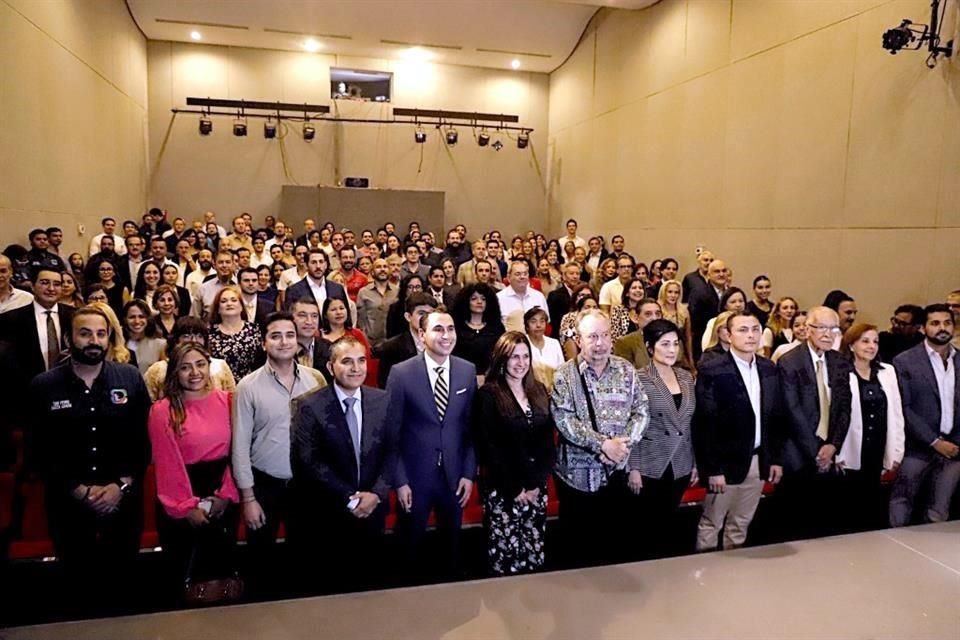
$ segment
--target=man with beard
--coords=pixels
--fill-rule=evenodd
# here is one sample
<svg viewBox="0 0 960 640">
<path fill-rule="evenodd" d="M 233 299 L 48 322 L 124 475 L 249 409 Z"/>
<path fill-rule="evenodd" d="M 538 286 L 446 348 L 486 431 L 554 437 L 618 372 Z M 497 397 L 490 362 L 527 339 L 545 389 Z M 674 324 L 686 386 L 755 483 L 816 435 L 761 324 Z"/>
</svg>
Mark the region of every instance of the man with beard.
<svg viewBox="0 0 960 640">
<path fill-rule="evenodd" d="M 357 302 L 358 291 L 370 282 L 369 278 L 364 274 L 355 268 L 356 264 L 356 249 L 351 246 L 345 245 L 339 249 L 339 267 L 330 274 L 330 279 L 342 285 L 346 290 L 349 297 L 352 301 Z"/>
<path fill-rule="evenodd" d="M 890 526 L 910 525 L 918 493 L 929 477 L 929 495 L 922 513 L 923 522 L 938 522 L 947 520 L 952 497 L 960 480 L 960 392 L 957 388 L 960 354 L 951 344 L 954 331 L 954 320 L 948 304 L 937 303 L 924 308 L 925 321 L 923 325 L 924 341 L 894 358 L 894 366 L 898 373 L 906 430 L 906 452 L 891 495 L 890 508 Z"/>
<path fill-rule="evenodd" d="M 70 599 L 115 602 L 129 592 L 143 524 L 142 479 L 149 457 L 146 422 L 150 402 L 142 377 L 134 366 L 104 361 L 112 330 L 107 317 L 100 311 L 85 306 L 74 313 L 67 338 L 71 356 L 65 362 L 36 377 L 30 385 L 26 401 L 31 421 L 28 429 L 36 465 L 44 482 L 49 530 L 67 578 L 63 585 Z"/>
<path fill-rule="evenodd" d="M 357 326 L 374 346 L 378 346 L 386 335 L 386 319 L 391 304 L 396 301 L 398 294 L 398 287 L 389 282 L 389 268 L 386 260 L 378 257 L 373 263 L 372 273 L 373 281 L 358 291 L 356 303 L 358 320 Z"/>
<path fill-rule="evenodd" d="M 216 275 L 213 265 L 213 254 L 211 250 L 206 248 L 200 250 L 197 255 L 197 260 L 198 268 L 192 271 L 186 278 L 185 285 L 189 292 L 192 299 L 197 299 L 201 285 L 207 280 Z"/>
<path fill-rule="evenodd" d="M 89 250 L 88 255 L 91 256 L 102 250 L 102 238 L 109 237 L 113 239 L 117 255 L 124 255 L 126 252 L 125 240 L 115 234 L 116 228 L 116 220 L 111 217 L 104 217 L 101 222 L 103 232 L 92 237 L 89 244 Z"/>
<path fill-rule="evenodd" d="M 140 268 L 146 260 L 144 253 L 146 245 L 145 241 L 140 235 L 133 235 L 126 238 L 127 254 L 123 256 L 119 256 L 116 261 L 117 269 L 124 284 L 130 291 L 133 291 Z"/>
<path fill-rule="evenodd" d="M 457 267 L 471 259 L 471 251 L 469 247 L 464 244 L 464 240 L 459 231 L 455 228 L 448 231 L 445 247 L 443 253 L 443 257 L 452 259 Z"/>
</svg>

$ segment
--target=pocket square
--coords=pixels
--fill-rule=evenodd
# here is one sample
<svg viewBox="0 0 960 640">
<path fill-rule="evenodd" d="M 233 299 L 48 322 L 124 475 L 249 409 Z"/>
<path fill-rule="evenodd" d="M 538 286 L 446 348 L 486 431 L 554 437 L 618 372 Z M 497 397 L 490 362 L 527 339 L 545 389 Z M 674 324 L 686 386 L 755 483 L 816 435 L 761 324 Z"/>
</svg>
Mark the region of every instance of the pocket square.
<svg viewBox="0 0 960 640">
<path fill-rule="evenodd" d="M 459 395 L 465 393 L 467 389 L 465 388 L 459 389 L 461 390 L 456 391 L 456 395 Z"/>
</svg>

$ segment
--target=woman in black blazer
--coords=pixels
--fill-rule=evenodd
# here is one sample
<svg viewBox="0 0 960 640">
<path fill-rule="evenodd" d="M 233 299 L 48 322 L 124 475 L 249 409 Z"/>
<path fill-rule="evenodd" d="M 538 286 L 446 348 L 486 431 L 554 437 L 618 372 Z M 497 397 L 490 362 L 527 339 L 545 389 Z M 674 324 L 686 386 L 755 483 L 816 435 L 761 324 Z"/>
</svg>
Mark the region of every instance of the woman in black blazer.
<svg viewBox="0 0 960 640">
<path fill-rule="evenodd" d="M 531 348 L 527 337 L 520 332 L 510 331 L 501 336 L 495 345 L 485 383 L 475 394 L 473 424 L 481 473 L 480 485 L 484 496 L 484 518 L 487 531 L 489 568 L 494 575 L 532 572 L 542 567 L 545 559 L 545 538 L 547 495 L 547 478 L 555 461 L 554 422 L 550 414 L 548 393 L 532 373 Z"/>
<path fill-rule="evenodd" d="M 654 320 L 643 329 L 644 339 L 652 363 L 638 371 L 638 376 L 648 399 L 650 420 L 640 442 L 632 449 L 629 460 L 628 488 L 638 497 L 637 526 L 642 539 L 643 558 L 660 557 L 680 551 L 671 545 L 675 512 L 686 489 L 697 481 L 692 439 L 691 425 L 696 403 L 694 380 L 690 372 L 677 365 L 682 345 L 679 327 L 667 320 Z"/>
</svg>

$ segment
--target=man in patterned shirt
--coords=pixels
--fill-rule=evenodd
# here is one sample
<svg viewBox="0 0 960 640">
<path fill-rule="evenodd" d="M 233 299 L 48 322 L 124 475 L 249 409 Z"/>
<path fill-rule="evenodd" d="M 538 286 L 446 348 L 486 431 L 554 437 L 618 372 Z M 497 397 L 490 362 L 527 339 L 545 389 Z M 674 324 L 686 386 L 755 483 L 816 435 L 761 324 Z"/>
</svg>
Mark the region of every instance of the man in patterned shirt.
<svg viewBox="0 0 960 640">
<path fill-rule="evenodd" d="M 561 437 L 556 468 L 561 507 L 561 523 L 568 561 L 591 564 L 616 560 L 619 539 L 626 545 L 628 499 L 625 470 L 630 449 L 639 442 L 648 422 L 648 401 L 631 362 L 611 354 L 612 345 L 609 320 L 605 313 L 595 309 L 582 312 L 577 321 L 580 355 L 557 369 L 551 402 L 553 415 Z"/>
</svg>

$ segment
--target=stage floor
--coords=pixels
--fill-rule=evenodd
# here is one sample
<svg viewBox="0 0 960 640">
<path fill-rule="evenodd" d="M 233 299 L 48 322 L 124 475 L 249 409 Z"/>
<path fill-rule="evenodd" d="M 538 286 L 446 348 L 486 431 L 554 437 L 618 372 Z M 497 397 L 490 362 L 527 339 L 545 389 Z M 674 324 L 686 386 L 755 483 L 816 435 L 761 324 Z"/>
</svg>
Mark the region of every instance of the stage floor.
<svg viewBox="0 0 960 640">
<path fill-rule="evenodd" d="M 909 638 L 947 640 L 960 638 L 960 520 L 954 522 L 622 565 L 401 589 L 9 629 L 0 632 L 4 639 L 215 639 L 268 638 L 272 640 L 329 638 L 334 639 L 518 639 L 581 640 L 625 638 L 758 639 Z"/>
</svg>

